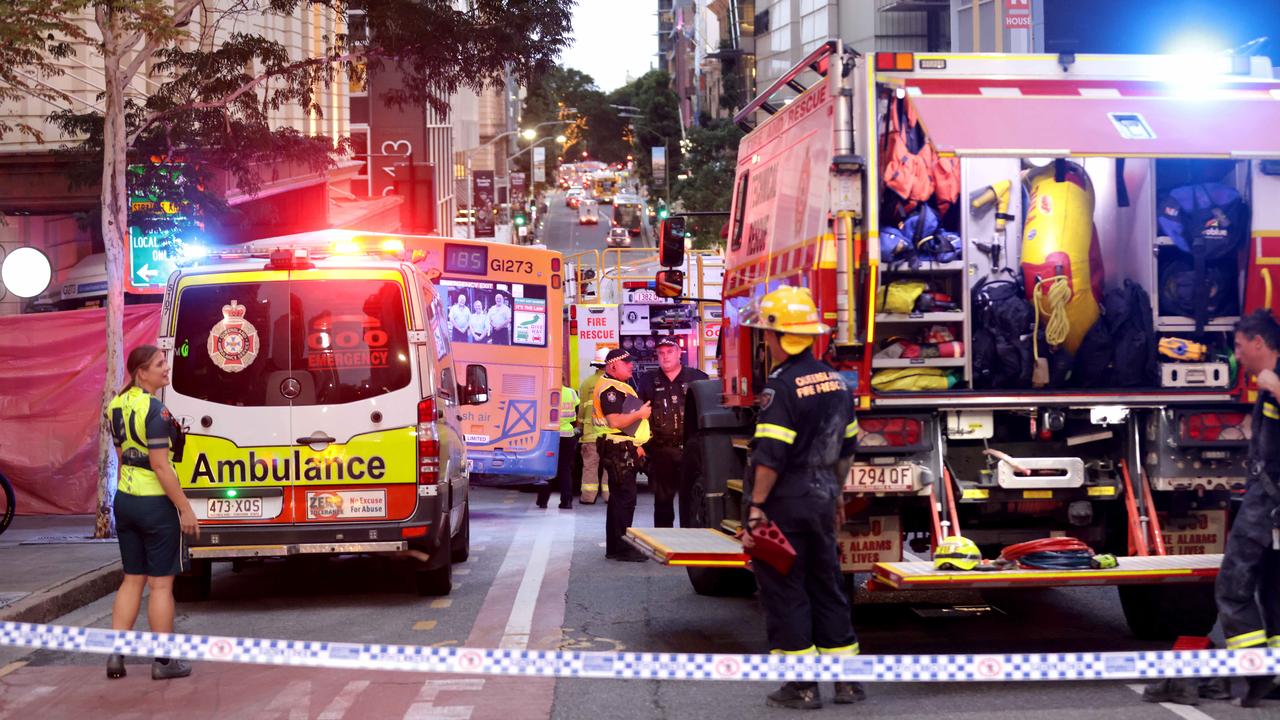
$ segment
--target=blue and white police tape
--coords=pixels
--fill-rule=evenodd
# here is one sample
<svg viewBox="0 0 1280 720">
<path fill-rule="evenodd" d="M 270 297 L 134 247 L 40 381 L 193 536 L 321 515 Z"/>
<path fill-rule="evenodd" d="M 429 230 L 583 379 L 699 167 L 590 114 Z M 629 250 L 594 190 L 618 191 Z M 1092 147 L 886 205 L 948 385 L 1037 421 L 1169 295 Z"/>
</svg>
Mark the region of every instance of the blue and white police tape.
<svg viewBox="0 0 1280 720">
<path fill-rule="evenodd" d="M 964 682 L 1072 680 L 1125 680 L 1182 677 L 1217 677 L 1280 674 L 1280 649 L 1014 654 L 964 655 L 770 655 L 512 650 L 263 639 L 157 633 L 7 622 L 0 624 L 0 646 L 149 657 L 164 656 L 203 661 L 289 666 L 456 674 L 621 679 L 785 681 L 789 680 L 841 680 L 879 682 Z"/>
</svg>

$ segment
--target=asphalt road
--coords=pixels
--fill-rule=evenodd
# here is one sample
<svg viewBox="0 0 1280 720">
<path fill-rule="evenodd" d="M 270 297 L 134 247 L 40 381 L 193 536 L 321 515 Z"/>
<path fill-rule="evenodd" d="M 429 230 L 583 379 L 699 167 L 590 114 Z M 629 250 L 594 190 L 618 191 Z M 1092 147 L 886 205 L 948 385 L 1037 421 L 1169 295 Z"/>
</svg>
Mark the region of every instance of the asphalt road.
<svg viewBox="0 0 1280 720">
<path fill-rule="evenodd" d="M 235 571 L 218 565 L 211 600 L 179 606 L 179 632 L 255 637 L 476 647 L 736 653 L 766 651 L 762 616 L 755 599 L 710 599 L 694 594 L 683 572 L 654 564 L 614 563 L 603 558 L 604 506 L 576 506 L 569 511 L 536 509 L 533 494 L 483 487 L 473 493 L 471 560 L 455 568 L 455 589 L 448 598 L 420 598 L 413 594 L 404 561 L 357 558 L 300 563 L 268 562 Z M 189 679 L 161 682 L 149 680 L 147 659 L 130 660 L 128 678 L 107 682 L 101 656 L 0 652 L 0 718 L 327 718 L 531 718 L 590 719 L 794 717 L 794 713 L 763 707 L 770 684 L 575 680 L 452 676 L 199 664 Z M 859 597 L 854 619 L 864 653 L 919 653 L 1118 650 L 1161 647 L 1131 639 L 1114 592 L 1106 587 L 902 597 Z M 1249 712 L 1216 702 L 1192 710 L 1145 704 L 1126 683 L 884 684 L 869 686 L 870 700 L 848 711 L 861 717 L 1036 720 L 1054 718 L 1188 720 L 1280 717 L 1280 701 Z M 61 619 L 62 624 L 108 627 L 110 597 Z M 635 525 L 651 525 L 651 496 L 642 493 Z M 956 605 L 992 607 L 987 613 L 938 613 Z"/>
<path fill-rule="evenodd" d="M 565 195 L 563 191 L 547 193 L 548 211 L 541 234 L 541 240 L 549 249 L 559 251 L 568 256 L 576 253 L 595 249 L 602 250 L 606 248 L 605 239 L 607 235 L 612 211 L 612 205 L 597 205 L 597 214 L 600 222 L 595 225 L 580 225 L 578 221 L 579 214 L 577 209 L 566 207 L 564 203 Z M 653 245 L 646 237 L 644 244 Z"/>
</svg>

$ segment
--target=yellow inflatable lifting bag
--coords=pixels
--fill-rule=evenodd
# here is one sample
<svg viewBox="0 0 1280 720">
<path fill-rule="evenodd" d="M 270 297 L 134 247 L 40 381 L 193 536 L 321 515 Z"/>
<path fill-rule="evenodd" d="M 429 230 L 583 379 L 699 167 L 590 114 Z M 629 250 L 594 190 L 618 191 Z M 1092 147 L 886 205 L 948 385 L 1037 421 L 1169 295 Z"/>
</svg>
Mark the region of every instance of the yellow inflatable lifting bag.
<svg viewBox="0 0 1280 720">
<path fill-rule="evenodd" d="M 916 301 L 927 288 L 927 284 L 923 281 L 895 281 L 886 286 L 882 286 L 877 295 L 877 311 L 882 312 L 904 314 L 909 314 L 914 311 Z"/>
<path fill-rule="evenodd" d="M 878 391 L 917 391 L 948 390 L 953 384 L 953 378 L 948 371 L 940 368 L 926 367 L 910 367 L 878 371 L 873 374 L 871 381 L 872 388 Z"/>
<path fill-rule="evenodd" d="M 1102 286 L 1103 270 L 1097 236 L 1093 226 L 1094 194 L 1091 182 L 1083 167 L 1067 161 L 1063 181 L 1057 182 L 1053 165 L 1033 170 L 1027 177 L 1029 195 L 1021 257 L 1021 265 L 1029 298 L 1038 309 L 1040 327 L 1045 329 L 1049 344 L 1063 344 L 1073 355 L 1085 335 L 1100 315 L 1099 302 Z M 1054 293 L 1054 286 L 1063 283 L 1064 287 Z"/>
</svg>

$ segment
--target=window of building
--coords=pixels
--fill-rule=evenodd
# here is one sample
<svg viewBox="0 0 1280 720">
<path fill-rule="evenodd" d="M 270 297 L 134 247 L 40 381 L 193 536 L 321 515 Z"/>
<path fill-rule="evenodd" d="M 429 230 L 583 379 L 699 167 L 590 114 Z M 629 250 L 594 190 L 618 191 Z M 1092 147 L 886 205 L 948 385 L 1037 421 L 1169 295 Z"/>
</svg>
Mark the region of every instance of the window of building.
<svg viewBox="0 0 1280 720">
<path fill-rule="evenodd" d="M 772 6 L 770 13 L 773 27 L 779 29 L 785 29 L 785 26 L 791 23 L 791 4 L 792 0 L 780 0 Z"/>
<path fill-rule="evenodd" d="M 816 40 L 824 40 L 828 37 L 829 27 L 827 8 L 823 7 L 819 11 L 803 16 L 801 24 L 801 40 L 807 45 Z"/>
</svg>

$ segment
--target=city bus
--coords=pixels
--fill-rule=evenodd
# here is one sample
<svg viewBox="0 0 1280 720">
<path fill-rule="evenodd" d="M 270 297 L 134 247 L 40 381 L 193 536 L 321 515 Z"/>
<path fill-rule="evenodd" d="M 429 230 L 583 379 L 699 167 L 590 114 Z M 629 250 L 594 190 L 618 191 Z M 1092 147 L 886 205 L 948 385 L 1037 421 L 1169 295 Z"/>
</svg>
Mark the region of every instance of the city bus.
<svg viewBox="0 0 1280 720">
<path fill-rule="evenodd" d="M 626 228 L 631 236 L 639 236 L 642 232 L 642 228 L 646 218 L 646 209 L 643 201 L 639 196 L 631 194 L 618 194 L 615 198 L 613 207 L 612 220 L 613 226 Z"/>
<path fill-rule="evenodd" d="M 461 375 L 471 363 L 485 365 L 491 390 L 487 402 L 459 408 L 472 480 L 491 485 L 519 484 L 555 477 L 559 442 L 558 420 L 562 361 L 564 294 L 560 253 L 541 248 L 435 236 L 417 236 L 342 230 L 327 230 L 253 241 L 252 248 L 304 247 L 336 253 L 387 254 L 407 259 L 422 269 L 437 288 L 444 307 L 439 325 L 433 328 L 438 346 L 449 348 Z"/>
<path fill-rule="evenodd" d="M 591 178 L 592 182 L 591 192 L 593 197 L 600 203 L 611 203 L 621 184 L 621 179 L 617 172 L 609 170 L 602 170 L 594 173 Z"/>
</svg>

